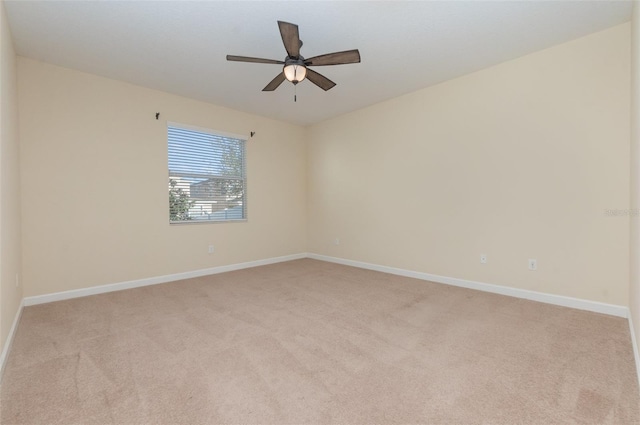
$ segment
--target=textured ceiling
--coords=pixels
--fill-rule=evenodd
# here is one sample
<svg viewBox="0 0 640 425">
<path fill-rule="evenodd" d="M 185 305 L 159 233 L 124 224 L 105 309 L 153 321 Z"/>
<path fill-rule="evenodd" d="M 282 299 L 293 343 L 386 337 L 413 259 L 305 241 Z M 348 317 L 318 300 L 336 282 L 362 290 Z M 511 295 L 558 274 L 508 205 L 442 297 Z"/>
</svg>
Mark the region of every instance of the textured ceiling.
<svg viewBox="0 0 640 425">
<path fill-rule="evenodd" d="M 18 54 L 35 59 L 297 124 L 314 123 L 560 43 L 628 21 L 632 5 L 630 1 L 411 1 L 287 1 L 9 1 L 5 3 Z M 277 65 L 226 62 L 226 53 L 283 60 L 286 54 L 278 31 L 277 19 L 298 24 L 304 45 L 300 53 L 306 57 L 355 48 L 360 50 L 363 62 L 359 64 L 314 68 L 338 84 L 326 93 L 306 80 L 297 86 L 297 103 L 293 102 L 294 86 L 286 81 L 274 92 L 267 93 L 260 90 L 282 69 Z"/>
</svg>

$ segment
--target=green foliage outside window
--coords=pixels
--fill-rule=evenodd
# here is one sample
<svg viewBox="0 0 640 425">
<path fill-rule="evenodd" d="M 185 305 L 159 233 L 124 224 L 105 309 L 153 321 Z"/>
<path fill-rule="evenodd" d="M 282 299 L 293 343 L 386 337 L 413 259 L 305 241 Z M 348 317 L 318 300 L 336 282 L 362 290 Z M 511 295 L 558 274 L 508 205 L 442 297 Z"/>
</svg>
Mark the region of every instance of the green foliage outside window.
<svg viewBox="0 0 640 425">
<path fill-rule="evenodd" d="M 191 219 L 188 213 L 190 208 L 195 204 L 195 201 L 191 201 L 188 194 L 181 188 L 176 187 L 177 185 L 177 181 L 173 179 L 169 179 L 169 194 L 170 216 L 170 221 L 178 221 L 189 220 Z"/>
</svg>

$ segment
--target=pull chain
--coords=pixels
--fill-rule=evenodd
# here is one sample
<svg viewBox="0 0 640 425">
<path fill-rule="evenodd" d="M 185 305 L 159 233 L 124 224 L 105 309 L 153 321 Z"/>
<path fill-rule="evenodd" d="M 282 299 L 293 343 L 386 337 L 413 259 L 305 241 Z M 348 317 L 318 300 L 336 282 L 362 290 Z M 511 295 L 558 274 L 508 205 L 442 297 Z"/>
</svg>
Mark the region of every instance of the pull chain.
<svg viewBox="0 0 640 425">
<path fill-rule="evenodd" d="M 295 84 L 294 87 L 294 102 L 297 102 L 297 84 Z"/>
</svg>

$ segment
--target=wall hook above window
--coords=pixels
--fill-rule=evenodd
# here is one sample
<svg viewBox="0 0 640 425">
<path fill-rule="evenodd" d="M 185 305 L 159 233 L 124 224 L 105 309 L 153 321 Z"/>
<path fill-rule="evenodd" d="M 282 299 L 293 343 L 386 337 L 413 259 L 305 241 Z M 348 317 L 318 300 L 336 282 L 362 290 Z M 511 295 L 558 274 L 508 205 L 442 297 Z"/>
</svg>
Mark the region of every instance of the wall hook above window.
<svg viewBox="0 0 640 425">
<path fill-rule="evenodd" d="M 256 133 L 253 131 L 250 132 L 250 137 L 252 138 Z"/>
<path fill-rule="evenodd" d="M 160 115 L 160 114 L 158 111 L 155 115 L 156 120 L 158 120 Z"/>
</svg>

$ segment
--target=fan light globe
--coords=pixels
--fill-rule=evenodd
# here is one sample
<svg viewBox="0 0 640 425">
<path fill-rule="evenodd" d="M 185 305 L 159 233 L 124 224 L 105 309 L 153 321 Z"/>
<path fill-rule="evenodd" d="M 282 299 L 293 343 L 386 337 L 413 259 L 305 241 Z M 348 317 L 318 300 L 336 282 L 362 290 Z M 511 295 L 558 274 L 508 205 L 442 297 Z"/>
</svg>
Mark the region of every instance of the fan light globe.
<svg viewBox="0 0 640 425">
<path fill-rule="evenodd" d="M 292 83 L 296 84 L 304 80 L 306 76 L 307 70 L 305 66 L 296 64 L 285 65 L 283 70 L 285 75 L 285 78 Z"/>
</svg>

